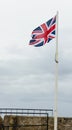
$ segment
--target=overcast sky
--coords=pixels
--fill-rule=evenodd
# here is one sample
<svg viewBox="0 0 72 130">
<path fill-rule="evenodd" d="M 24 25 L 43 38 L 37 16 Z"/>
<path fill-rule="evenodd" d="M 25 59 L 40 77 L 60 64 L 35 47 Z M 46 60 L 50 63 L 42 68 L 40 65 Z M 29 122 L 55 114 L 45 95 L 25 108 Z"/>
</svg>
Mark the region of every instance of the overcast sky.
<svg viewBox="0 0 72 130">
<path fill-rule="evenodd" d="M 59 66 L 58 87 L 58 115 L 61 116 L 67 116 L 72 117 L 72 14 L 71 16 L 72 8 L 72 1 L 70 0 L 35 0 L 0 0 L 0 107 L 8 107 L 29 108 L 39 108 L 54 109 L 54 99 L 55 77 L 55 48 L 56 46 L 55 39 L 46 44 L 42 47 L 38 48 L 32 47 L 34 46 L 29 46 L 29 41 L 31 38 L 31 34 L 32 30 L 52 17 L 56 15 L 57 9 L 59 12 L 59 31 L 58 29 L 59 35 Z"/>
</svg>

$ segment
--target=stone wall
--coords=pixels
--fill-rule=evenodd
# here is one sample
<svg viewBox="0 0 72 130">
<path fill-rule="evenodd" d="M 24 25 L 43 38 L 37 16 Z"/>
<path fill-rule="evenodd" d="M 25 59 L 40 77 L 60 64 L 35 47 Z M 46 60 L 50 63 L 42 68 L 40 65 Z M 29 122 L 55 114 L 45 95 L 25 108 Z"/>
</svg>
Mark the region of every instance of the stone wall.
<svg viewBox="0 0 72 130">
<path fill-rule="evenodd" d="M 6 115 L 6 117 L 5 115 L 3 120 L 1 116 L 0 119 L 0 130 L 47 130 L 47 126 L 32 126 L 33 125 L 45 125 L 47 122 L 47 118 L 45 117 L 39 117 L 31 116 L 33 117 L 27 116 L 11 116 L 13 115 L 9 116 Z M 72 130 L 72 118 L 58 118 L 58 130 Z M 49 117 L 48 120 L 48 130 L 54 130 L 54 118 L 53 117 Z M 30 124 L 31 126 L 29 126 Z M 4 127 L 5 126 L 7 127 Z M 10 126 L 12 127 L 9 127 Z"/>
</svg>

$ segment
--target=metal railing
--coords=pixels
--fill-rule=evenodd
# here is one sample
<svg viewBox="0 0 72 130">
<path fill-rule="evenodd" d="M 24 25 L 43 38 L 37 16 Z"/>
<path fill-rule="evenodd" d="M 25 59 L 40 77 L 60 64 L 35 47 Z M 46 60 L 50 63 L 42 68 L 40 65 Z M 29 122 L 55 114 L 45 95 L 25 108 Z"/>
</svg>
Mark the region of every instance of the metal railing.
<svg viewBox="0 0 72 130">
<path fill-rule="evenodd" d="M 15 130 L 15 128 L 20 128 L 24 127 L 22 128 L 36 127 L 38 130 L 38 127 L 46 127 L 43 129 L 48 130 L 48 121 L 49 113 L 50 111 L 53 117 L 53 109 L 30 109 L 16 108 L 0 108 L 0 115 L 2 116 L 9 115 L 7 116 L 13 115 L 17 115 L 15 116 L 19 115 L 24 116 L 28 116 L 33 115 L 31 116 L 36 116 L 41 117 L 39 116 L 45 117 L 45 119 L 44 123 L 40 124 L 42 123 L 32 124 L 24 124 L 20 125 L 15 123 L 15 124 L 12 125 L 8 124 L 9 125 L 2 124 L 2 126 L 1 125 L 0 127 L 2 127 L 2 129 L 4 130 L 5 128 L 5 130 L 10 128 L 8 127 L 11 127 Z"/>
<path fill-rule="evenodd" d="M 21 114 L 22 115 L 27 114 L 27 115 L 31 114 L 35 115 L 35 114 L 39 113 L 39 115 L 44 115 L 42 114 L 48 113 L 49 116 L 53 116 L 53 109 L 28 109 L 24 108 L 26 109 L 22 108 L 0 108 L 0 114 L 7 114 L 5 115 L 10 114 L 12 115 L 13 114 L 17 115 Z"/>
</svg>

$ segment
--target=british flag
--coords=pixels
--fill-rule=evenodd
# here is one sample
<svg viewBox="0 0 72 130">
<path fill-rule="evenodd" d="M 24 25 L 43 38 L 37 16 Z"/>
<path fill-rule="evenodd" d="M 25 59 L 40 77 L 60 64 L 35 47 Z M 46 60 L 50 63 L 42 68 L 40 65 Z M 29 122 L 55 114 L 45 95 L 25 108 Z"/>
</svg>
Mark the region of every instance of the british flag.
<svg viewBox="0 0 72 130">
<path fill-rule="evenodd" d="M 33 30 L 32 34 L 32 38 L 29 43 L 29 45 L 34 45 L 35 47 L 39 47 L 44 45 L 45 44 L 49 42 L 54 38 L 55 38 L 55 34 L 56 24 L 56 16 L 50 19 L 45 23 L 44 23 L 35 29 Z"/>
</svg>

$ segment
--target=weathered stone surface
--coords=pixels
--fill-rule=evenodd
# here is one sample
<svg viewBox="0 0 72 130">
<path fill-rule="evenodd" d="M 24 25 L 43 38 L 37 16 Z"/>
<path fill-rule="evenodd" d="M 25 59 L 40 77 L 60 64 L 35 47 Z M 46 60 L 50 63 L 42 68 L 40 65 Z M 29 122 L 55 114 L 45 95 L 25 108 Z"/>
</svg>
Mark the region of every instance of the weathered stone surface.
<svg viewBox="0 0 72 130">
<path fill-rule="evenodd" d="M 45 127 L 44 125 L 47 124 L 47 118 L 48 117 L 40 117 L 42 116 L 38 117 L 32 116 L 33 117 L 29 116 L 12 116 L 14 115 L 6 116 L 8 115 L 4 116 L 4 121 L 0 116 L 0 130 L 43 130 L 47 130 L 47 125 Z M 72 118 L 60 118 L 62 117 L 58 118 L 58 130 L 72 130 Z M 48 120 L 48 126 L 48 130 L 54 130 L 54 118 L 53 117 L 49 117 Z M 3 127 L 1 126 L 4 126 L 2 125 L 7 126 L 3 129 Z M 38 126 L 39 125 L 43 125 L 43 126 Z M 33 126 L 33 125 L 37 125 L 37 126 Z"/>
<path fill-rule="evenodd" d="M 3 130 L 3 120 L 1 116 L 0 117 L 0 130 Z"/>
<path fill-rule="evenodd" d="M 72 130 L 72 118 L 58 118 L 58 130 Z"/>
<path fill-rule="evenodd" d="M 13 115 L 9 116 L 5 116 L 4 119 L 4 123 L 5 129 L 3 130 L 16 130 L 17 122 L 17 116 L 11 116 Z"/>
</svg>

